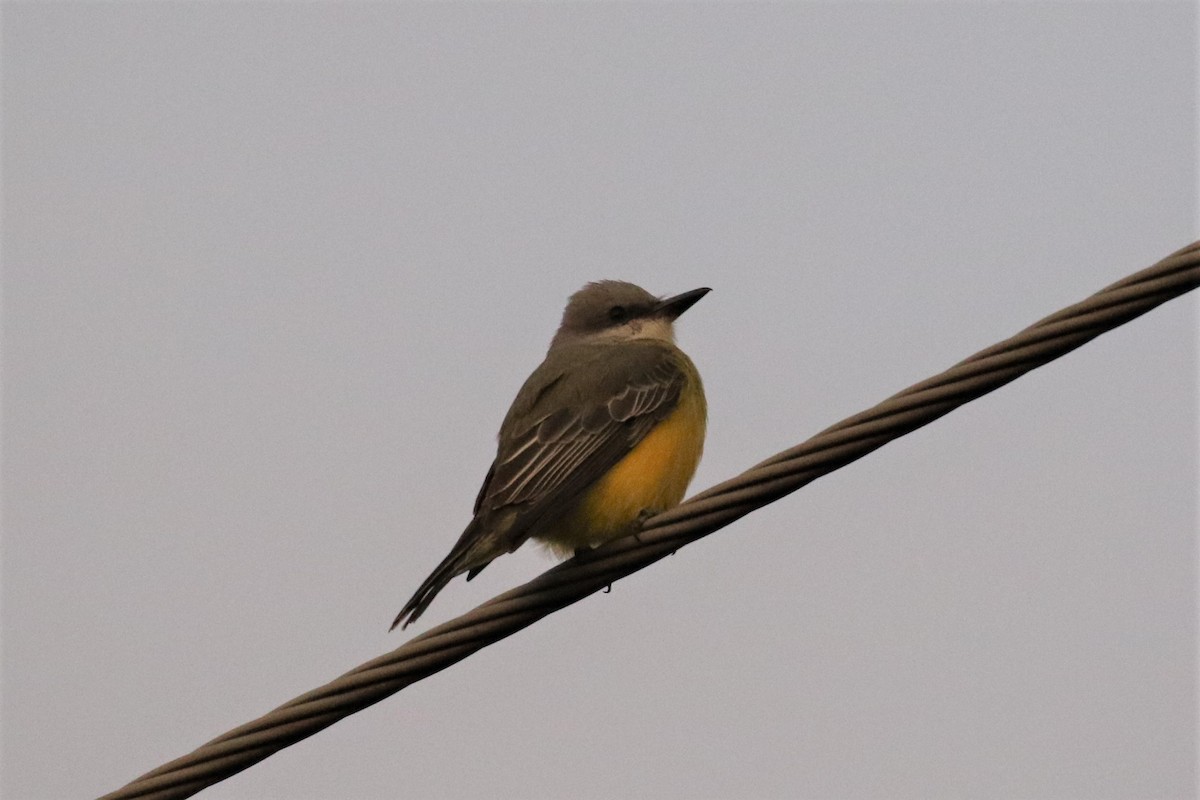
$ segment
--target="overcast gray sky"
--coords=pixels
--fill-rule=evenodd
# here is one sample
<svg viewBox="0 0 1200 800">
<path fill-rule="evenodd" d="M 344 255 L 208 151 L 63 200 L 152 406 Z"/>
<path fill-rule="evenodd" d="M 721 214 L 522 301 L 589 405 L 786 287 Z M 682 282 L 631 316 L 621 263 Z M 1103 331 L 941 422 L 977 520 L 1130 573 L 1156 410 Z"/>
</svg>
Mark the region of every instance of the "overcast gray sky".
<svg viewBox="0 0 1200 800">
<path fill-rule="evenodd" d="M 692 490 L 713 484 L 1196 239 L 1196 7 L 1183 2 L 1091 4 L 3 4 L 3 797 L 51 799 L 99 795 L 407 639 L 387 624 L 464 527 L 510 398 L 543 354 L 567 296 L 589 279 L 625 278 L 660 294 L 714 287 L 680 323 L 680 342 L 704 373 L 710 404 L 709 444 Z M 1197 301 L 1178 300 L 579 604 L 207 791 L 209 798 L 1185 798 L 1196 790 Z M 530 547 L 440 594 L 417 632 L 535 575 L 552 562 Z"/>
</svg>

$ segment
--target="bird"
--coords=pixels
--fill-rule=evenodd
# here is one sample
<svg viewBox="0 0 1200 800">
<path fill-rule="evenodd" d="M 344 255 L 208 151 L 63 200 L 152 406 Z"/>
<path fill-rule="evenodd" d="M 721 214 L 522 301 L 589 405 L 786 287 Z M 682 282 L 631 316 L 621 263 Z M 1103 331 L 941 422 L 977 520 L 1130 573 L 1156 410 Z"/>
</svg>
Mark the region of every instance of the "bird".
<svg viewBox="0 0 1200 800">
<path fill-rule="evenodd" d="M 466 572 L 468 582 L 498 556 L 514 551 L 530 538 L 541 543 L 553 554 L 564 558 L 638 531 L 646 518 L 680 503 L 701 459 L 707 423 L 707 406 L 700 374 L 690 358 L 675 344 L 674 321 L 710 291 L 706 286 L 662 299 L 625 280 L 592 281 L 570 296 L 545 357 L 518 392 L 499 429 L 496 455 L 474 502 L 473 517 L 455 544 L 397 615 L 390 629 L 414 623 L 451 579 Z"/>
</svg>

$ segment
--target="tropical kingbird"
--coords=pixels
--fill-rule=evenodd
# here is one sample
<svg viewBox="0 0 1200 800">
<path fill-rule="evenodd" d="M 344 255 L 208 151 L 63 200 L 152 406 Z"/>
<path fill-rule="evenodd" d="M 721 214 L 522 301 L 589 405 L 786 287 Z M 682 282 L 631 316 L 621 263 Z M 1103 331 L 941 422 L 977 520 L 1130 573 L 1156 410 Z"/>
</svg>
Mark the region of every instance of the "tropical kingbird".
<svg viewBox="0 0 1200 800">
<path fill-rule="evenodd" d="M 545 358 L 520 389 L 500 428 L 497 454 L 474 504 L 474 516 L 452 549 L 403 608 L 391 626 L 413 623 L 450 579 L 465 572 L 469 581 L 497 556 L 514 551 L 529 538 L 537 539 L 561 557 L 636 532 L 645 518 L 679 503 L 699 463 L 705 434 L 707 409 L 700 376 L 691 360 L 674 344 L 673 321 L 711 290 L 704 287 L 661 300 L 635 284 L 610 280 L 590 283 L 571 296 Z"/>
</svg>

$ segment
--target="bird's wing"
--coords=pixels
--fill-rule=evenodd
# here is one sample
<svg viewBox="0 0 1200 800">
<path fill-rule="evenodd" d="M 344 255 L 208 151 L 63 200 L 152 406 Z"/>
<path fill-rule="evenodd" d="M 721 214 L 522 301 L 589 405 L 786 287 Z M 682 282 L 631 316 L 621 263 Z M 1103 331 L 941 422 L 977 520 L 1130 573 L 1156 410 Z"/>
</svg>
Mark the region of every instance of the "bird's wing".
<svg viewBox="0 0 1200 800">
<path fill-rule="evenodd" d="M 479 502 L 478 513 L 485 514 L 510 507 L 519 509 L 519 523 L 514 526 L 515 541 L 508 542 L 513 549 L 525 539 L 521 532 L 538 519 L 564 511 L 584 491 L 607 472 L 675 408 L 687 377 L 673 351 L 656 343 L 643 345 L 604 346 L 594 345 L 574 355 L 585 363 L 536 385 L 527 411 L 509 416 L 501 434 L 500 450 Z M 514 407 L 524 399 L 519 395 Z"/>
</svg>

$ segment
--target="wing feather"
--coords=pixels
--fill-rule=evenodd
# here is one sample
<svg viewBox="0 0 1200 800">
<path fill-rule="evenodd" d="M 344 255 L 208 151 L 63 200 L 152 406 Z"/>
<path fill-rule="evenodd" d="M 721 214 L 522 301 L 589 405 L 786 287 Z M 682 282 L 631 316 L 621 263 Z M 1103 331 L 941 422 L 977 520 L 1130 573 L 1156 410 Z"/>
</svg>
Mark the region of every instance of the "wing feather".
<svg viewBox="0 0 1200 800">
<path fill-rule="evenodd" d="M 523 414 L 510 414 L 510 419 L 524 420 L 524 430 L 502 430 L 500 447 L 490 480 L 477 513 L 486 514 L 508 508 L 519 508 L 522 522 L 514 526 L 514 534 L 529 528 L 537 519 L 564 509 L 635 446 L 651 429 L 674 409 L 687 376 L 669 350 L 660 346 L 645 346 L 631 352 L 626 345 L 620 352 L 601 346 L 583 354 L 589 362 L 585 368 L 568 371 L 572 377 L 556 376 L 556 392 L 541 390 Z"/>
</svg>

